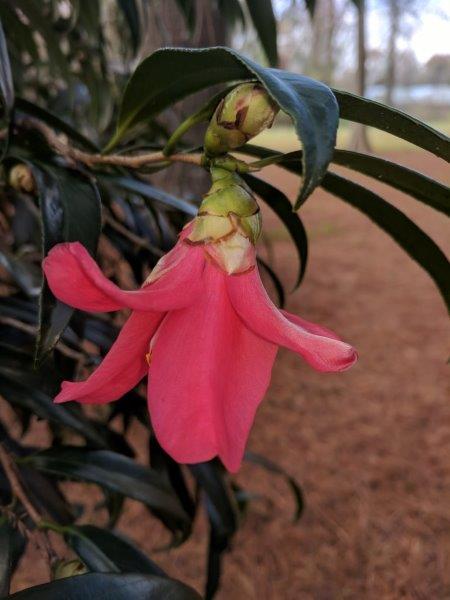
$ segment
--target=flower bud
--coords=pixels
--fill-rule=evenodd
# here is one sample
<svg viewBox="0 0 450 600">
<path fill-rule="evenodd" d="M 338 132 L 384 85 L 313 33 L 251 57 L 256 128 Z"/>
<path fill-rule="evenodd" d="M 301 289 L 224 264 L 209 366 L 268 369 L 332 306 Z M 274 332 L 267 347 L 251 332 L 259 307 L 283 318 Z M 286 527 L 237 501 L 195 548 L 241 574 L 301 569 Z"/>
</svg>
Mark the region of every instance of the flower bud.
<svg viewBox="0 0 450 600">
<path fill-rule="evenodd" d="M 257 83 L 239 84 L 221 100 L 211 120 L 205 135 L 204 146 L 206 154 L 213 156 L 224 154 L 233 149 L 240 147 L 253 137 L 257 135 L 266 128 L 271 127 L 279 108 L 263 87 Z"/>
<path fill-rule="evenodd" d="M 52 570 L 52 576 L 53 580 L 63 579 L 63 578 L 75 576 L 84 574 L 88 572 L 88 570 L 84 563 L 77 559 L 71 560 L 59 560 L 53 565 Z"/>
<path fill-rule="evenodd" d="M 235 172 L 231 172 L 218 168 L 212 168 L 212 174 L 213 184 L 200 205 L 198 215 L 194 220 L 192 230 L 185 240 L 189 243 L 196 244 L 203 244 L 207 253 L 223 270 L 229 274 L 244 272 L 254 265 L 254 246 L 261 232 L 261 217 L 259 207 L 251 191 L 242 179 Z"/>
<path fill-rule="evenodd" d="M 27 165 L 22 163 L 18 163 L 10 170 L 9 175 L 9 185 L 18 191 L 30 193 L 34 192 L 36 187 L 34 178 L 32 173 L 30 169 Z"/>
</svg>

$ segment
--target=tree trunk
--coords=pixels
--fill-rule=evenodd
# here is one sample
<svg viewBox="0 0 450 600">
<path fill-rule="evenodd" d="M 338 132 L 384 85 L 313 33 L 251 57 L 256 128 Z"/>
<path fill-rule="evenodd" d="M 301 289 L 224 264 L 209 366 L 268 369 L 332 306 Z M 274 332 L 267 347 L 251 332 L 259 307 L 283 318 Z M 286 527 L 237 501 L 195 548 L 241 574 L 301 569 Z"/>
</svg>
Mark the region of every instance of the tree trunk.
<svg viewBox="0 0 450 600">
<path fill-rule="evenodd" d="M 399 0 L 389 0 L 389 33 L 387 57 L 387 65 L 385 81 L 385 103 L 391 105 L 393 104 L 393 93 L 396 82 L 397 39 L 399 31 L 400 17 L 400 11 Z"/>
<path fill-rule="evenodd" d="M 156 0 L 151 6 L 151 10 L 147 35 L 144 45 L 144 56 L 161 47 L 173 46 L 194 47 L 203 47 L 221 45 L 226 45 L 227 39 L 226 25 L 217 8 L 217 3 L 209 0 L 196 0 L 195 5 L 195 23 L 193 31 L 189 31 L 184 18 L 175 0 Z M 175 164 L 170 167 L 170 174 L 166 170 L 151 177 L 152 182 L 167 190 L 186 198 L 198 198 L 209 188 L 209 178 L 204 170 L 181 164 Z M 164 115 L 165 124 L 171 133 L 188 115 L 193 113 L 215 93 L 215 89 L 210 89 L 206 92 L 199 93 L 180 102 L 176 107 Z M 200 130 L 193 128 L 182 140 L 191 146 L 200 145 L 204 139 Z"/>
<path fill-rule="evenodd" d="M 364 96 L 366 92 L 366 28 L 365 24 L 366 10 L 365 0 L 361 0 L 357 3 L 358 21 L 357 25 L 358 39 L 358 56 L 357 79 L 357 92 L 360 96 Z M 370 144 L 368 138 L 366 126 L 358 123 L 354 126 L 350 147 L 356 150 L 366 152 L 371 152 Z"/>
</svg>

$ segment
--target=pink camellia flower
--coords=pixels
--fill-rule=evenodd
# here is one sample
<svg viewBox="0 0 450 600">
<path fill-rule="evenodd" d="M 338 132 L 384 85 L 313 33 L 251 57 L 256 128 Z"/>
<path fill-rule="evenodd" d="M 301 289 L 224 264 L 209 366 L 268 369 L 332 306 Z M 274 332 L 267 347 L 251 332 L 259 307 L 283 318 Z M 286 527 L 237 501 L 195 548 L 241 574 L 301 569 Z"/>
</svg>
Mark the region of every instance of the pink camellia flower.
<svg viewBox="0 0 450 600">
<path fill-rule="evenodd" d="M 212 220 L 214 231 L 220 231 L 220 238 L 213 241 L 209 234 L 200 239 L 205 228 L 200 214 L 184 229 L 174 249 L 161 259 L 140 290 L 124 292 L 104 276 L 95 262 L 80 243 L 60 244 L 53 248 L 44 260 L 43 267 L 51 290 L 61 301 L 84 311 L 115 311 L 126 307 L 133 311 L 106 357 L 85 382 L 64 382 L 55 402 L 75 401 L 98 404 L 114 401 L 135 386 L 148 373 L 148 404 L 152 425 L 161 446 L 179 463 L 197 463 L 219 456 L 228 470 L 235 472 L 239 468 L 256 410 L 269 385 L 272 366 L 279 346 L 284 346 L 297 353 L 316 370 L 327 372 L 346 370 L 357 360 L 356 351 L 329 330 L 276 308 L 267 295 L 259 276 L 253 244 L 234 213 L 224 217 L 230 225 Z"/>
</svg>

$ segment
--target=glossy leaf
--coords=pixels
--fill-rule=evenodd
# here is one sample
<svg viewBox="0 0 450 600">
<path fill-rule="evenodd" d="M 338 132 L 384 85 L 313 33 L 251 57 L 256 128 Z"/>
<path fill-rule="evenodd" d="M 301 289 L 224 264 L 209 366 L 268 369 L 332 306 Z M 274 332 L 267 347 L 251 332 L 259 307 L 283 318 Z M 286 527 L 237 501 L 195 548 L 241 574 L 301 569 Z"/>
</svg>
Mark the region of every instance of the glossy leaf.
<svg viewBox="0 0 450 600">
<path fill-rule="evenodd" d="M 293 240 L 299 257 L 300 265 L 294 289 L 298 287 L 302 280 L 306 269 L 308 254 L 308 244 L 306 231 L 300 218 L 296 213 L 292 211 L 292 206 L 285 194 L 267 182 L 252 175 L 244 175 L 245 180 L 255 193 L 263 199 L 272 209 L 282 221 L 288 230 Z"/>
<path fill-rule="evenodd" d="M 0 94 L 1 106 L 3 113 L 3 118 L 7 118 L 14 104 L 14 90 L 11 69 L 5 36 L 2 24 L 0 21 Z"/>
<path fill-rule="evenodd" d="M 339 197 L 365 214 L 394 239 L 408 254 L 414 260 L 427 271 L 439 289 L 449 310 L 450 310 L 450 264 L 446 256 L 432 239 L 401 211 L 373 192 L 351 181 L 332 173 L 328 173 L 321 184 L 324 189 Z"/>
<path fill-rule="evenodd" d="M 375 193 L 354 182 L 332 173 L 327 173 L 322 182 L 321 186 L 326 190 L 341 198 L 364 213 L 395 240 L 413 259 L 425 269 L 435 282 L 441 293 L 448 308 L 450 309 L 450 265 L 446 256 L 433 240 L 402 212 Z M 279 155 L 276 163 L 295 174 L 296 168 L 289 158 L 285 159 Z M 258 155 L 262 154 L 258 148 Z M 249 148 L 252 153 L 254 148 Z"/>
<path fill-rule="evenodd" d="M 90 573 L 73 577 L 66 578 L 30 588 L 14 594 L 8 597 L 12 600 L 92 600 L 96 599 L 133 600 L 139 598 L 147 600 L 201 600 L 200 596 L 195 591 L 178 581 L 149 575 L 129 574 L 117 574 Z"/>
<path fill-rule="evenodd" d="M 396 188 L 397 189 L 450 216 L 450 188 L 422 174 L 401 165 L 373 156 L 351 151 L 335 149 L 332 162 L 357 171 Z"/>
<path fill-rule="evenodd" d="M 237 512 L 230 493 L 226 485 L 226 474 L 216 461 L 212 461 L 188 466 L 198 483 L 204 492 L 211 521 L 216 531 L 225 537 L 230 537 L 236 531 L 237 523 Z"/>
<path fill-rule="evenodd" d="M 346 92 L 338 90 L 333 90 L 339 105 L 339 109 L 341 118 L 371 126 L 401 138 L 450 162 L 450 138 L 444 133 L 434 129 L 423 122 L 399 110 L 375 101 Z"/>
<path fill-rule="evenodd" d="M 189 466 L 190 469 L 204 493 L 210 528 L 207 558 L 207 574 L 205 586 L 205 599 L 210 600 L 217 590 L 220 582 L 222 553 L 229 547 L 230 541 L 237 528 L 238 509 L 227 485 L 226 475 L 217 461 L 212 461 Z"/>
<path fill-rule="evenodd" d="M 270 65 L 275 67 L 278 63 L 277 36 L 277 32 L 276 21 L 272 5 L 272 0 L 246 0 L 247 7 L 261 43 Z"/>
<path fill-rule="evenodd" d="M 81 174 L 65 169 L 34 162 L 32 166 L 38 189 L 43 229 L 43 251 L 44 257 L 53 246 L 60 242 L 73 241 L 80 241 L 91 253 L 95 254 L 101 229 L 101 206 L 99 194 L 93 182 Z M 73 313 L 73 309 L 56 299 L 51 292 L 45 280 L 41 294 L 39 328 L 39 333 L 36 351 L 36 361 L 40 361 L 54 348 Z"/>
<path fill-rule="evenodd" d="M 191 522 L 184 523 L 182 528 L 180 528 L 180 523 L 158 512 L 154 513 L 172 533 L 172 539 L 168 545 L 162 549 L 178 547 L 190 537 L 192 530 L 192 525 L 195 515 L 197 506 L 189 490 L 182 470 L 182 466 L 171 458 L 160 446 L 154 435 L 150 436 L 150 463 L 152 468 L 164 479 L 174 492 L 180 501 L 187 515 L 189 515 Z"/>
<path fill-rule="evenodd" d="M 391 186 L 450 216 L 450 188 L 430 178 L 423 174 L 403 166 L 381 158 L 349 150 L 335 149 L 331 162 L 359 172 Z M 297 162 L 302 157 L 299 151 L 282 154 L 270 149 L 248 144 L 243 150 L 250 155 L 259 157 L 267 161 L 267 164 L 286 164 L 291 163 L 291 170 L 295 173 Z"/>
<path fill-rule="evenodd" d="M 303 145 L 303 183 L 298 202 L 303 202 L 318 184 L 326 170 L 334 148 L 338 121 L 338 109 L 335 97 L 327 86 L 304 76 L 274 69 L 266 69 L 230 49 L 218 47 L 207 49 L 192 50 L 182 49 L 163 49 L 155 52 L 140 63 L 126 86 L 120 109 L 117 130 L 107 149 L 113 148 L 130 128 L 143 121 L 152 119 L 163 110 L 184 97 L 210 86 L 231 81 L 259 80 L 282 109 L 293 119 L 296 131 Z M 148 86 L 148 81 L 152 81 L 152 86 Z"/>
<path fill-rule="evenodd" d="M 139 573 L 166 577 L 164 571 L 160 568 L 130 541 L 114 532 L 91 525 L 83 525 L 68 527 L 65 536 L 66 541 L 80 558 L 90 571 L 107 573 L 108 572 Z"/>
<path fill-rule="evenodd" d="M 169 516 L 182 522 L 189 519 L 178 500 L 171 490 L 158 474 L 154 471 L 138 464 L 129 458 L 113 452 L 98 450 L 89 451 L 82 448 L 72 447 L 61 447 L 37 453 L 27 458 L 25 463 L 45 472 L 60 477 L 85 481 L 89 481 L 105 488 L 135 499 Z"/>
<path fill-rule="evenodd" d="M 137 179 L 131 177 L 113 176 L 108 176 L 102 175 L 106 180 L 123 189 L 137 193 L 145 198 L 157 201 L 177 209 L 189 215 L 194 216 L 197 214 L 197 208 L 191 204 L 168 193 L 163 190 Z"/>
<path fill-rule="evenodd" d="M 103 437 L 82 414 L 78 415 L 73 413 L 68 405 L 67 407 L 54 404 L 53 399 L 48 395 L 39 389 L 37 380 L 32 375 L 24 370 L 16 370 L 0 364 L 0 392 L 8 402 L 26 409 L 43 419 L 53 422 L 73 430 L 96 447 L 105 447 L 105 441 Z"/>
</svg>

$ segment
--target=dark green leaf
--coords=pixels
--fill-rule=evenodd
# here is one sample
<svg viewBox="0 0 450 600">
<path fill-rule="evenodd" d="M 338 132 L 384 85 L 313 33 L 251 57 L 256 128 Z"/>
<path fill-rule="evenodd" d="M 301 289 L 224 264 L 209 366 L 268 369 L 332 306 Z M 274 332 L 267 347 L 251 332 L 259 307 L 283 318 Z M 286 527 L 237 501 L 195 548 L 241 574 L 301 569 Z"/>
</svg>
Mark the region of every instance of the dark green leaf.
<svg viewBox="0 0 450 600">
<path fill-rule="evenodd" d="M 222 537 L 228 539 L 233 535 L 237 527 L 237 511 L 231 494 L 227 486 L 226 481 L 227 476 L 216 461 L 212 461 L 188 466 L 200 486 L 206 495 L 206 503 L 209 516 L 212 525 L 215 531 Z"/>
<path fill-rule="evenodd" d="M 82 414 L 78 415 L 73 413 L 69 407 L 55 404 L 52 398 L 39 389 L 39 383 L 37 377 L 23 369 L 18 370 L 2 365 L 0 367 L 0 393 L 10 404 L 17 405 L 30 411 L 34 414 L 42 418 L 72 429 L 96 447 L 105 447 L 105 440 L 96 429 Z"/>
<path fill-rule="evenodd" d="M 395 240 L 409 255 L 413 259 L 426 270 L 435 282 L 441 293 L 448 308 L 450 309 L 450 263 L 445 255 L 435 242 L 401 211 L 387 202 L 375 193 L 351 181 L 332 173 L 328 173 L 323 180 L 322 188 L 339 197 L 364 213 Z"/>
<path fill-rule="evenodd" d="M 154 200 L 175 208 L 189 215 L 194 216 L 197 214 L 197 209 L 195 206 L 164 191 L 147 183 L 131 177 L 113 176 L 102 174 L 101 177 L 117 186 L 129 191 L 135 192 L 148 199 Z"/>
<path fill-rule="evenodd" d="M 401 111 L 378 102 L 357 96 L 348 92 L 333 90 L 339 105 L 341 118 L 371 126 L 401 138 L 446 160 L 450 162 L 450 138 L 443 133 L 436 130 L 417 119 Z"/>
<path fill-rule="evenodd" d="M 296 511 L 294 517 L 294 521 L 297 521 L 302 515 L 304 508 L 304 502 L 302 490 L 296 480 L 277 464 L 263 456 L 252 452 L 247 451 L 244 458 L 247 461 L 260 466 L 270 472 L 284 477 L 292 491 L 296 504 Z"/>
<path fill-rule="evenodd" d="M 357 171 L 389 185 L 421 201 L 446 215 L 450 215 L 450 188 L 420 173 L 398 164 L 374 156 L 336 148 L 331 162 Z M 295 173 L 297 163 L 301 158 L 301 151 L 292 152 L 285 154 L 275 153 L 277 151 L 249 144 L 243 150 L 248 154 L 266 159 L 271 164 L 281 164 L 285 167 L 290 161 Z"/>
<path fill-rule="evenodd" d="M 96 250 L 101 228 L 101 205 L 98 191 L 94 183 L 79 172 L 38 163 L 33 163 L 32 168 L 38 189 L 43 228 L 43 251 L 44 257 L 56 243 L 79 241 L 94 255 Z M 44 281 L 41 296 L 39 333 L 35 358 L 39 362 L 54 348 L 73 313 L 73 309 L 56 299 L 51 292 L 46 282 Z"/>
<path fill-rule="evenodd" d="M 280 308 L 283 308 L 285 304 L 285 295 L 283 286 L 280 280 L 277 275 L 267 262 L 258 256 L 257 259 L 259 265 L 266 271 L 270 278 L 275 288 L 278 298 L 278 303 Z"/>
<path fill-rule="evenodd" d="M 277 32 L 276 21 L 272 5 L 272 0 L 246 0 L 247 6 L 253 23 L 258 34 L 259 39 L 269 62 L 270 66 L 277 66 L 278 62 L 277 37 Z"/>
<path fill-rule="evenodd" d="M 411 257 L 427 271 L 437 285 L 448 307 L 450 307 L 450 268 L 448 259 L 434 241 L 401 211 L 390 204 L 376 194 L 358 184 L 332 173 L 327 173 L 321 184 L 323 188 L 344 200 L 364 213 L 391 236 Z M 291 172 L 296 173 L 296 167 L 291 164 L 288 154 L 287 160 L 279 156 L 276 163 Z M 250 146 L 249 152 L 258 156 L 269 155 L 274 151 Z"/>
<path fill-rule="evenodd" d="M 238 509 L 226 480 L 227 476 L 217 461 L 203 462 L 189 467 L 205 495 L 206 505 L 210 527 L 207 561 L 207 577 L 205 587 L 205 600 L 211 600 L 218 588 L 220 581 L 222 554 L 229 546 L 230 541 L 237 528 Z"/>
<path fill-rule="evenodd" d="M 61 447 L 56 449 L 50 449 L 31 456 L 26 459 L 26 463 L 31 465 L 38 469 L 58 477 L 65 477 L 95 483 L 105 488 L 135 499 L 181 522 L 189 520 L 175 495 L 159 474 L 152 470 L 136 463 L 129 458 L 110 451 L 89 451 L 83 448 L 71 447 Z"/>
<path fill-rule="evenodd" d="M 161 476 L 173 490 L 192 522 L 184 523 L 184 528 L 180 529 L 180 523 L 161 514 L 153 512 L 164 524 L 172 533 L 172 539 L 166 548 L 178 547 L 190 537 L 192 530 L 192 523 L 194 519 L 196 511 L 196 503 L 192 498 L 184 477 L 181 465 L 175 461 L 162 449 L 154 435 L 150 436 L 150 462 L 152 469 L 158 472 Z"/>
<path fill-rule="evenodd" d="M 116 533 L 91 525 L 69 527 L 65 536 L 67 542 L 77 554 L 90 571 L 101 572 L 139 573 L 166 577 L 164 571 L 160 568 L 130 541 Z"/>
<path fill-rule="evenodd" d="M 127 84 L 120 109 L 117 130 L 107 149 L 114 147 L 128 130 L 140 122 L 152 119 L 161 111 L 184 97 L 212 85 L 232 81 L 259 80 L 283 111 L 293 119 L 296 131 L 303 144 L 303 183 L 298 202 L 303 202 L 318 184 L 330 161 L 335 144 L 338 121 L 338 107 L 334 95 L 326 85 L 304 76 L 274 69 L 267 69 L 229 49 L 217 47 L 208 49 L 191 50 L 183 49 L 163 49 L 155 52 L 140 64 Z"/>
<path fill-rule="evenodd" d="M 379 181 L 390 185 L 401 191 L 450 216 L 450 189 L 436 181 L 422 174 L 392 162 L 372 156 L 350 151 L 336 149 L 333 157 L 332 162 L 352 169 L 374 178 Z"/>
<path fill-rule="evenodd" d="M 63 579 L 24 590 L 7 597 L 13 600 L 132 600 L 140 599 L 145 600 L 201 600 L 201 598 L 195 591 L 178 581 L 149 575 L 88 573 L 88 574 Z"/>
<path fill-rule="evenodd" d="M 3 598 L 9 593 L 10 581 L 12 573 L 17 563 L 25 548 L 26 544 L 25 540 L 19 531 L 12 526 L 4 516 L 0 520 L 0 597 Z"/>
<path fill-rule="evenodd" d="M 298 253 L 300 264 L 299 270 L 294 289 L 301 283 L 306 269 L 308 254 L 308 244 L 306 232 L 302 222 L 297 214 L 292 210 L 292 206 L 285 194 L 270 184 L 252 175 L 243 175 L 245 180 L 255 193 L 259 195 L 272 209 L 282 221 L 288 230 L 293 240 Z"/>
<path fill-rule="evenodd" d="M 4 267 L 10 274 L 15 282 L 25 294 L 26 294 L 30 297 L 35 297 L 39 295 L 40 290 L 41 278 L 37 268 L 33 264 L 22 259 L 17 258 L 8 252 L 0 250 L 0 265 Z"/>
<path fill-rule="evenodd" d="M 3 117 L 8 117 L 9 113 L 12 109 L 14 102 L 14 90 L 8 51 L 7 48 L 5 36 L 2 24 L 0 21 L 0 98 L 2 105 L 2 109 L 4 113 Z"/>
</svg>

